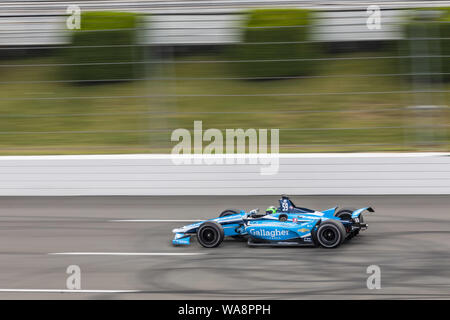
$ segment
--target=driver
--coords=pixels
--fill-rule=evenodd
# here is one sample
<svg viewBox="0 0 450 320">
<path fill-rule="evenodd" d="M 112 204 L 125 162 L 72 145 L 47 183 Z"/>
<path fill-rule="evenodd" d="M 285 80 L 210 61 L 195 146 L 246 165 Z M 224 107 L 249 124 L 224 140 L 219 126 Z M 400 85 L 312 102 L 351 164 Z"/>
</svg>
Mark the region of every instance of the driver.
<svg viewBox="0 0 450 320">
<path fill-rule="evenodd" d="M 277 208 L 273 206 L 271 206 L 267 208 L 266 211 L 266 215 L 273 214 L 277 212 Z"/>
</svg>

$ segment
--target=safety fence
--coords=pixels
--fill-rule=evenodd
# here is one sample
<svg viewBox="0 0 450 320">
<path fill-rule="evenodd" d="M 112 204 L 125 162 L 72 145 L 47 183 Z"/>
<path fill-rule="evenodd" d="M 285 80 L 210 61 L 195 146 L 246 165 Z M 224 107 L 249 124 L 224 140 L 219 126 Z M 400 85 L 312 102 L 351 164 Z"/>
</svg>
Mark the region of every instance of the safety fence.
<svg viewBox="0 0 450 320">
<path fill-rule="evenodd" d="M 110 26 L 68 30 L 66 23 L 70 15 L 66 10 L 69 3 L 57 1 L 6 3 L 0 4 L 0 151 L 2 155 L 36 154 L 137 153 L 167 153 L 172 149 L 171 133 L 178 128 L 192 129 L 194 121 L 202 121 L 205 129 L 216 128 L 223 131 L 228 128 L 280 128 L 280 152 L 449 151 L 449 44 L 448 21 L 435 15 L 438 9 L 428 10 L 416 15 L 415 7 L 445 7 L 447 2 L 381 2 L 380 22 L 369 17 L 377 10 L 367 12 L 367 5 L 349 1 L 345 5 L 321 6 L 315 2 L 295 1 L 263 2 L 265 8 L 288 7 L 280 21 L 266 25 L 252 15 L 262 2 L 192 1 L 133 1 L 80 1 L 81 21 L 85 11 L 121 12 L 135 13 L 137 17 L 130 27 L 116 29 Z M 308 19 L 293 17 L 295 23 L 285 20 L 297 8 L 309 11 Z M 115 37 L 120 31 L 125 37 Z"/>
</svg>

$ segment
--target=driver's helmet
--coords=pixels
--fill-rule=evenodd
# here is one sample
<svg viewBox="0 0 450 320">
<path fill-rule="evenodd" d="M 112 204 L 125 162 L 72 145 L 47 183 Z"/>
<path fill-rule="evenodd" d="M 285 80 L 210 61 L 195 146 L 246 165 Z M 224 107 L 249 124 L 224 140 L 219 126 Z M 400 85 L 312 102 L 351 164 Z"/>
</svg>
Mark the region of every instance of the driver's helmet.
<svg viewBox="0 0 450 320">
<path fill-rule="evenodd" d="M 266 209 L 266 214 L 273 214 L 277 212 L 277 208 L 273 206 L 271 206 Z"/>
</svg>

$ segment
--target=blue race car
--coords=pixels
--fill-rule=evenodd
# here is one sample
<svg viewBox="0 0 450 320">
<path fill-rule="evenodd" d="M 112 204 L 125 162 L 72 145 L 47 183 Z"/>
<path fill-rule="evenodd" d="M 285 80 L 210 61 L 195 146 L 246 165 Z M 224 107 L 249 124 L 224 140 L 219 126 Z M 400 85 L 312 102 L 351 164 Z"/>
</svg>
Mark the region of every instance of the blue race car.
<svg viewBox="0 0 450 320">
<path fill-rule="evenodd" d="M 249 211 L 229 209 L 222 212 L 219 217 L 174 229 L 175 237 L 172 241 L 173 245 L 189 245 L 191 236 L 197 234 L 197 240 L 203 247 L 210 248 L 219 246 L 226 236 L 242 240 L 247 240 L 249 246 L 319 246 L 327 248 L 335 248 L 342 244 L 346 239 L 350 239 L 358 234 L 362 230 L 367 229 L 368 225 L 364 223 L 362 214 L 364 211 L 375 212 L 371 207 L 367 207 L 359 209 L 346 208 L 339 210 L 335 207 L 320 212 L 315 210 L 295 206 L 288 196 L 282 195 L 278 208 L 270 207 L 263 213 L 256 209 Z"/>
</svg>

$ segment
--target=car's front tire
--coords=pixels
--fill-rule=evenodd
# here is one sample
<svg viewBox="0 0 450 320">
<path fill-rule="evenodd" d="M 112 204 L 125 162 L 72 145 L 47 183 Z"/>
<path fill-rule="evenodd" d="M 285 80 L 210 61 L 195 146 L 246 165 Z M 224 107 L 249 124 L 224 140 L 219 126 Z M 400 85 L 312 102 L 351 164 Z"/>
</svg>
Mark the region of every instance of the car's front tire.
<svg viewBox="0 0 450 320">
<path fill-rule="evenodd" d="M 222 242 L 224 238 L 224 231 L 222 226 L 218 223 L 214 221 L 207 221 L 200 225 L 197 231 L 197 240 L 203 247 L 208 248 L 213 248 L 219 246 Z"/>
<path fill-rule="evenodd" d="M 332 220 L 328 220 L 322 223 L 321 223 L 318 229 L 316 234 L 317 240 L 320 245 L 325 248 L 336 248 L 344 242 L 346 236 L 346 232 L 344 226 L 340 222 Z"/>
</svg>

